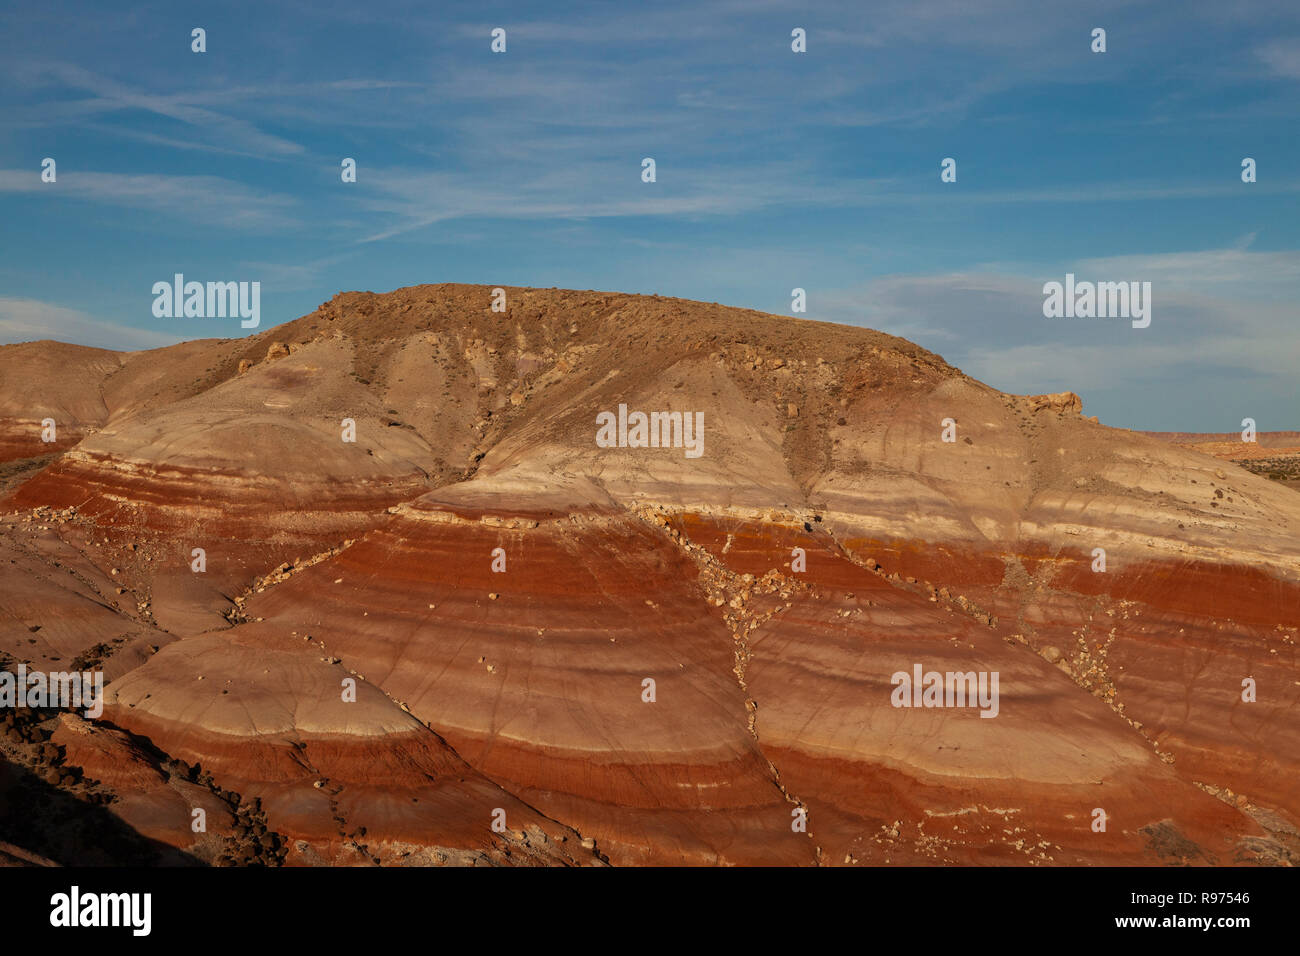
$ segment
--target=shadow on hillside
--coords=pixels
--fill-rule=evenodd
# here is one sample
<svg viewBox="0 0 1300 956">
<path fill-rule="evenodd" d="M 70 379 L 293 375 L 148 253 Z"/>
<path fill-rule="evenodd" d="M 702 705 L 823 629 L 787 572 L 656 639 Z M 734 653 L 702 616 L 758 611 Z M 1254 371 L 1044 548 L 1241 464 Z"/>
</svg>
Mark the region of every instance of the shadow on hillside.
<svg viewBox="0 0 1300 956">
<path fill-rule="evenodd" d="M 0 758 L 0 840 L 59 864 L 73 866 L 207 866 L 204 862 L 185 852 L 142 835 L 104 807 L 86 803 L 46 782 L 24 767 Z"/>
</svg>

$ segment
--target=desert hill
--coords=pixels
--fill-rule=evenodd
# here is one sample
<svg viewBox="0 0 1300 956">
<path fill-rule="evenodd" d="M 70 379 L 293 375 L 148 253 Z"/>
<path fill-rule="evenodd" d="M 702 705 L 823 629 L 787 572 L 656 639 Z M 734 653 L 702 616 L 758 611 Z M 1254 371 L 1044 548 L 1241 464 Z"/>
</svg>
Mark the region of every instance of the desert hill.
<svg viewBox="0 0 1300 956">
<path fill-rule="evenodd" d="M 7 464 L 0 545 L 0 652 L 33 667 L 101 666 L 111 682 L 102 722 L 62 714 L 13 726 L 0 748 L 158 842 L 199 859 L 304 863 L 1286 863 L 1300 855 L 1297 635 L 1300 606 L 1300 498 L 1292 489 L 1173 441 L 1106 427 L 1082 416 L 1077 395 L 1013 396 L 988 388 L 917 345 L 879 332 L 654 296 L 507 287 L 505 312 L 493 312 L 491 287 L 442 285 L 338 295 L 311 314 L 252 336 L 126 354 L 46 342 L 0 347 L 0 451 Z M 924 670 L 998 672 L 1002 698 L 995 720 L 972 709 L 891 707 L 891 674 Z M 702 451 L 598 444 L 598 416 L 620 410 L 702 416 Z M 6 831 L 0 839 L 60 862 L 51 847 Z M 209 836 L 189 830 L 191 808 L 212 807 Z M 59 441 L 41 442 L 42 419 L 56 419 Z M 339 699 L 347 677 L 359 686 L 355 702 Z"/>
</svg>

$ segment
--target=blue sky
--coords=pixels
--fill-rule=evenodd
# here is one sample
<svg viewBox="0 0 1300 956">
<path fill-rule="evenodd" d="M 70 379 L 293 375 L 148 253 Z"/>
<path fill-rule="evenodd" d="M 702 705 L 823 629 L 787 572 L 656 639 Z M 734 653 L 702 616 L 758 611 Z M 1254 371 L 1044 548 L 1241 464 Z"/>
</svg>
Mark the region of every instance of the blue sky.
<svg viewBox="0 0 1300 956">
<path fill-rule="evenodd" d="M 262 282 L 262 328 L 306 314 L 338 291 L 447 281 L 659 293 L 789 314 L 792 287 L 807 290 L 808 317 L 870 326 L 914 339 L 985 382 L 1012 392 L 1075 390 L 1106 424 L 1149 429 L 1232 431 L 1249 415 L 1264 430 L 1300 428 L 1300 135 L 1300 5 L 1281 3 L 830 2 L 811 4 L 734 0 L 647 4 L 326 3 L 10 4 L 0 34 L 0 343 L 48 338 L 129 350 L 191 338 L 245 336 L 236 319 L 155 319 L 151 286 L 181 271 L 188 279 Z M 1153 322 L 1143 330 L 1121 320 L 1044 319 L 1042 285 L 1070 273 L 1096 281 L 1152 281 Z M 341 158 L 357 159 L 357 183 L 340 182 Z M 1107 29 L 1107 53 L 1090 52 L 1092 28 Z M 507 53 L 489 51 L 492 28 L 507 30 Z M 792 28 L 807 30 L 807 54 L 790 51 Z M 190 52 L 193 27 L 207 30 L 207 53 Z M 57 183 L 41 183 L 42 158 L 57 160 Z M 657 183 L 641 182 L 641 159 L 656 158 Z M 942 158 L 957 160 L 957 182 L 940 182 Z M 1258 182 L 1240 181 L 1245 156 L 1258 161 Z"/>
</svg>

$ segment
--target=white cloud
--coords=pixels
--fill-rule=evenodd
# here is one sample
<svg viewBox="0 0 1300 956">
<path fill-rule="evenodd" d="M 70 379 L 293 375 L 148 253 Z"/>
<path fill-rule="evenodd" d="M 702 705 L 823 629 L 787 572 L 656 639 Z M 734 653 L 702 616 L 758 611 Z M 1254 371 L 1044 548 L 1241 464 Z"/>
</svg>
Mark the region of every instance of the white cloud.
<svg viewBox="0 0 1300 956">
<path fill-rule="evenodd" d="M 1256 54 L 1269 68 L 1276 75 L 1294 79 L 1300 79 L 1300 38 L 1287 38 L 1273 41 L 1256 50 Z"/>
<path fill-rule="evenodd" d="M 174 344 L 182 340 L 181 336 L 159 331 L 137 329 L 97 319 L 84 312 L 32 299 L 0 297 L 0 345 L 48 339 L 81 345 L 123 351 L 143 350 Z"/>
<path fill-rule="evenodd" d="M 42 183 L 40 169 L 0 169 L 0 192 L 37 194 L 52 199 L 76 199 L 145 210 L 161 214 L 170 219 L 206 226 L 213 225 L 257 231 L 284 228 L 295 224 L 285 210 L 297 204 L 293 199 L 259 191 L 237 182 L 218 177 L 151 174 L 126 174 L 85 171 L 63 165 L 58 167 L 56 183 Z"/>
<path fill-rule="evenodd" d="M 1255 252 L 1233 247 L 1228 249 L 1081 260 L 1051 269 L 954 273 L 925 276 L 894 275 L 879 278 L 852 289 L 830 290 L 816 295 L 818 317 L 863 325 L 905 337 L 934 349 L 965 372 L 1000 389 L 1020 393 L 1070 389 L 1086 395 L 1174 381 L 1180 388 L 1191 387 L 1203 374 L 1229 374 L 1277 397 L 1294 395 L 1294 371 L 1300 364 L 1300 333 L 1291 303 L 1300 298 L 1300 252 Z M 1047 320 L 1042 315 L 1042 283 L 1062 279 L 1068 270 L 1084 281 L 1152 281 L 1152 325 L 1139 331 L 1122 320 Z"/>
<path fill-rule="evenodd" d="M 1230 285 L 1233 295 L 1252 293 L 1274 299 L 1283 284 L 1293 293 L 1300 284 L 1300 252 L 1286 250 L 1271 252 L 1254 252 L 1244 247 L 1226 249 L 1166 254 L 1092 258 L 1078 261 L 1078 270 L 1110 277 L 1146 280 L 1182 289 L 1213 289 L 1222 295 Z"/>
<path fill-rule="evenodd" d="M 91 92 L 90 98 L 43 104 L 44 115 L 51 118 L 73 119 L 122 111 L 141 110 L 182 123 L 203 139 L 214 140 L 225 146 L 239 146 L 254 152 L 275 155 L 303 153 L 303 147 L 297 143 L 263 132 L 248 121 L 187 102 L 185 94 L 151 94 L 141 92 L 109 78 L 97 75 L 77 65 L 64 63 L 47 63 L 37 66 L 38 76 L 46 74 L 65 87 Z"/>
</svg>

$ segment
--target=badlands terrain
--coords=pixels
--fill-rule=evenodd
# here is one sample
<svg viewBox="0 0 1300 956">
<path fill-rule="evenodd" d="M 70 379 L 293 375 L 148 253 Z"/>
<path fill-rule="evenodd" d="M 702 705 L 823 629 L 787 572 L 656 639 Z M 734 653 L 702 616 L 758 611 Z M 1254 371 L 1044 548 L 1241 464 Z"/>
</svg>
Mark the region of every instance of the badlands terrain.
<svg viewBox="0 0 1300 956">
<path fill-rule="evenodd" d="M 1142 433 L 1229 461 L 1249 471 L 1300 489 L 1300 432 L 1292 431 L 1259 433 L 1254 442 L 1244 442 L 1240 433 L 1184 433 L 1146 432 Z"/>
<path fill-rule="evenodd" d="M 114 352 L 47 341 L 0 347 L 0 652 L 7 667 L 102 670 L 107 682 L 101 719 L 65 709 L 0 713 L 0 862 L 322 865 L 549 864 L 1010 865 L 1186 864 L 1289 865 L 1300 860 L 1300 493 L 1195 445 L 1234 436 L 1148 436 L 1088 420 L 1076 395 L 1004 395 L 912 343 L 878 332 L 655 296 L 508 288 L 506 312 L 493 312 L 490 287 L 441 285 L 338 295 L 311 314 L 247 338 L 201 340 L 146 352 Z M 703 452 L 598 445 L 597 416 L 620 409 L 702 413 Z M 997 717 L 972 707 L 894 707 L 892 674 L 922 670 L 999 674 Z"/>
</svg>

